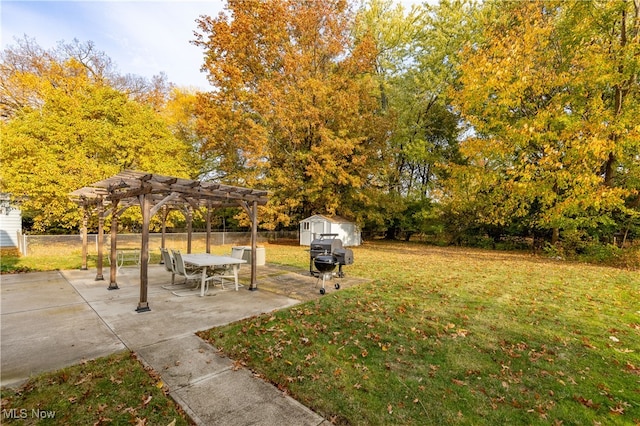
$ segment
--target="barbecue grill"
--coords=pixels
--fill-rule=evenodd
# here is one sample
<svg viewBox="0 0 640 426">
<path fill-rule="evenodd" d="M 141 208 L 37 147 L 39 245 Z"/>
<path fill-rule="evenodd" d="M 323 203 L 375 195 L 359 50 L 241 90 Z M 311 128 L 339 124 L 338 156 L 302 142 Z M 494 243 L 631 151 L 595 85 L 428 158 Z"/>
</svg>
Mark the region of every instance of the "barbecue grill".
<svg viewBox="0 0 640 426">
<path fill-rule="evenodd" d="M 353 254 L 352 250 L 343 248 L 342 241 L 337 238 L 338 234 L 320 234 L 320 238 L 315 239 L 311 242 L 310 249 L 310 274 L 317 277 L 319 281 L 322 278 L 322 287 L 319 292 L 325 295 L 325 281 L 332 278 L 335 275 L 341 278 L 345 276 L 342 270 L 342 265 L 349 265 L 353 264 Z M 340 289 L 340 283 L 334 285 L 335 289 Z M 338 272 L 334 273 L 336 266 L 338 266 Z"/>
</svg>

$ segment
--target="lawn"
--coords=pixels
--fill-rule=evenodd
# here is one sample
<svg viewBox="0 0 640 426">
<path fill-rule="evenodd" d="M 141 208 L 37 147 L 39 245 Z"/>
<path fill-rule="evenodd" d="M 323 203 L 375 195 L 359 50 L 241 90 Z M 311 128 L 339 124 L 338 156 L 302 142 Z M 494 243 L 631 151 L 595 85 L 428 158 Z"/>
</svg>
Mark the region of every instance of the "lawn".
<svg viewBox="0 0 640 426">
<path fill-rule="evenodd" d="M 565 424 L 640 424 L 640 279 L 639 272 L 548 260 L 524 254 L 435 247 L 402 243 L 371 243 L 354 249 L 356 264 L 345 268 L 346 273 L 374 279 L 370 284 L 329 293 L 319 300 L 201 333 L 203 337 L 298 400 L 337 424 L 387 424 Z M 304 248 L 268 246 L 268 260 L 304 268 L 309 260 Z"/>
<path fill-rule="evenodd" d="M 87 425 L 123 424 L 142 425 L 187 425 L 191 423 L 179 407 L 165 392 L 166 388 L 155 372 L 146 370 L 135 356 L 129 352 L 122 352 L 117 354 L 35 377 L 18 389 L 2 388 L 2 411 L 0 424 L 34 424 Z"/>
<path fill-rule="evenodd" d="M 200 333 L 230 356 L 334 423 L 361 425 L 394 424 L 438 425 L 445 424 L 491 425 L 498 424 L 629 425 L 640 424 L 640 274 L 635 271 L 544 259 L 529 254 L 426 246 L 421 244 L 377 242 L 354 248 L 355 264 L 344 268 L 348 275 L 370 278 L 371 283 L 337 291 L 331 289 L 318 300 Z M 128 409 L 130 421 L 148 416 L 150 424 L 170 423 L 175 416 L 164 402 L 147 414 L 144 403 L 151 394 L 155 403 L 163 401 L 156 376 L 148 372 L 132 375 L 129 393 L 123 393 L 120 374 L 102 373 L 106 361 L 119 371 L 130 368 L 129 358 L 98 360 L 97 368 L 79 373 L 56 372 L 34 380 L 18 392 L 2 390 L 3 409 L 38 406 L 51 411 L 59 403 L 95 413 L 92 421 L 115 418 L 117 409 Z M 307 269 L 308 253 L 303 247 L 267 244 L 267 261 Z M 72 395 L 74 384 L 88 386 Z M 228 251 L 229 247 L 216 247 L 215 253 Z"/>
</svg>

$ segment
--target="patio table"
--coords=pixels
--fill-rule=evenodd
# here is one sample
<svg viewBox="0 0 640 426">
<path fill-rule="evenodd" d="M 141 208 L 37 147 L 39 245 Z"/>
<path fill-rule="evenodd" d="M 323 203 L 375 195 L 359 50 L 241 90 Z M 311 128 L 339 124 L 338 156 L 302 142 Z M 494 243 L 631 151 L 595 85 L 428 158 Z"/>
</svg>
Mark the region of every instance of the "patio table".
<svg viewBox="0 0 640 426">
<path fill-rule="evenodd" d="M 228 256 L 221 256 L 204 253 L 200 253 L 196 254 L 183 254 L 182 257 L 184 262 L 202 269 L 202 274 L 200 290 L 201 292 L 200 296 L 205 296 L 205 283 L 207 276 L 207 268 L 212 267 L 228 265 L 232 266 L 235 285 L 235 290 L 238 291 L 238 272 L 241 264 L 247 263 L 245 259 L 240 259 Z"/>
</svg>

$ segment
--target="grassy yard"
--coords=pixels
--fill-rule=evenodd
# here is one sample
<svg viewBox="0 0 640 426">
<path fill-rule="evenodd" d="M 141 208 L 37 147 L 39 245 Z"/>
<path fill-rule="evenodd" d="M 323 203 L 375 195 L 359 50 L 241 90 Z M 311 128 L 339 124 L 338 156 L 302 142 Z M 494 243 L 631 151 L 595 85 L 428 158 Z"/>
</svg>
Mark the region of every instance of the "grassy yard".
<svg viewBox="0 0 640 426">
<path fill-rule="evenodd" d="M 376 243 L 354 249 L 356 264 L 345 269 L 348 274 L 373 278 L 373 283 L 346 290 L 333 291 L 316 301 L 202 333 L 206 339 L 328 419 L 339 424 L 436 424 L 565 424 L 640 424 L 640 277 L 638 272 L 547 260 L 521 254 L 462 249 L 428 247 L 420 244 Z M 303 248 L 268 246 L 268 260 L 304 268 L 309 258 Z"/>
<path fill-rule="evenodd" d="M 372 278 L 371 284 L 335 291 L 330 284 L 328 294 L 306 304 L 200 333 L 220 349 L 335 423 L 361 425 L 394 424 L 439 425 L 444 424 L 493 425 L 498 424 L 629 425 L 640 424 L 640 273 L 633 271 L 543 259 L 526 254 L 424 246 L 420 244 L 375 242 L 354 249 L 355 264 L 344 268 L 348 275 Z M 168 424 L 175 418 L 184 425 L 164 401 L 154 373 L 121 374 L 132 367 L 129 355 L 97 361 L 96 367 L 78 366 L 77 374 L 66 370 L 36 379 L 19 391 L 2 390 L 2 410 L 29 406 L 55 411 L 58 404 L 76 408 L 78 416 L 90 410 L 94 423 L 102 417 L 115 423 L 148 418 L 148 424 Z M 308 269 L 308 252 L 300 246 L 266 245 L 267 261 Z M 84 417 L 72 417 L 67 424 L 86 424 Z M 45 258 L 33 265 L 55 265 Z M 230 247 L 216 247 L 215 253 L 227 252 Z M 113 365 L 116 372 L 107 372 L 107 365 Z M 130 381 L 123 390 L 124 375 Z M 121 408 L 125 417 L 115 417 Z"/>
<path fill-rule="evenodd" d="M 118 354 L 38 376 L 32 379 L 19 389 L 2 389 L 2 413 L 0 423 L 9 424 L 105 425 L 109 424 L 158 425 L 187 425 L 191 423 L 174 401 L 164 393 L 164 384 L 156 374 L 146 370 L 133 354 L 126 351 Z"/>
</svg>

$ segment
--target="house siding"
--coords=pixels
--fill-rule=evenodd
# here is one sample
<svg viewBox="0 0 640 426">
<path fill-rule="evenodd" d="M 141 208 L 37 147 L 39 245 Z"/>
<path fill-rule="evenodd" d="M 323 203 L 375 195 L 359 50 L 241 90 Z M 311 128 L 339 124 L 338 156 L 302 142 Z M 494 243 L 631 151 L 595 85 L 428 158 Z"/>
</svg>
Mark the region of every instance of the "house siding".
<svg viewBox="0 0 640 426">
<path fill-rule="evenodd" d="M 8 213 L 0 212 L 0 247 L 5 248 L 14 247 L 18 247 L 18 233 L 22 231 L 22 225 L 21 212 L 16 209 L 11 209 Z"/>
</svg>

